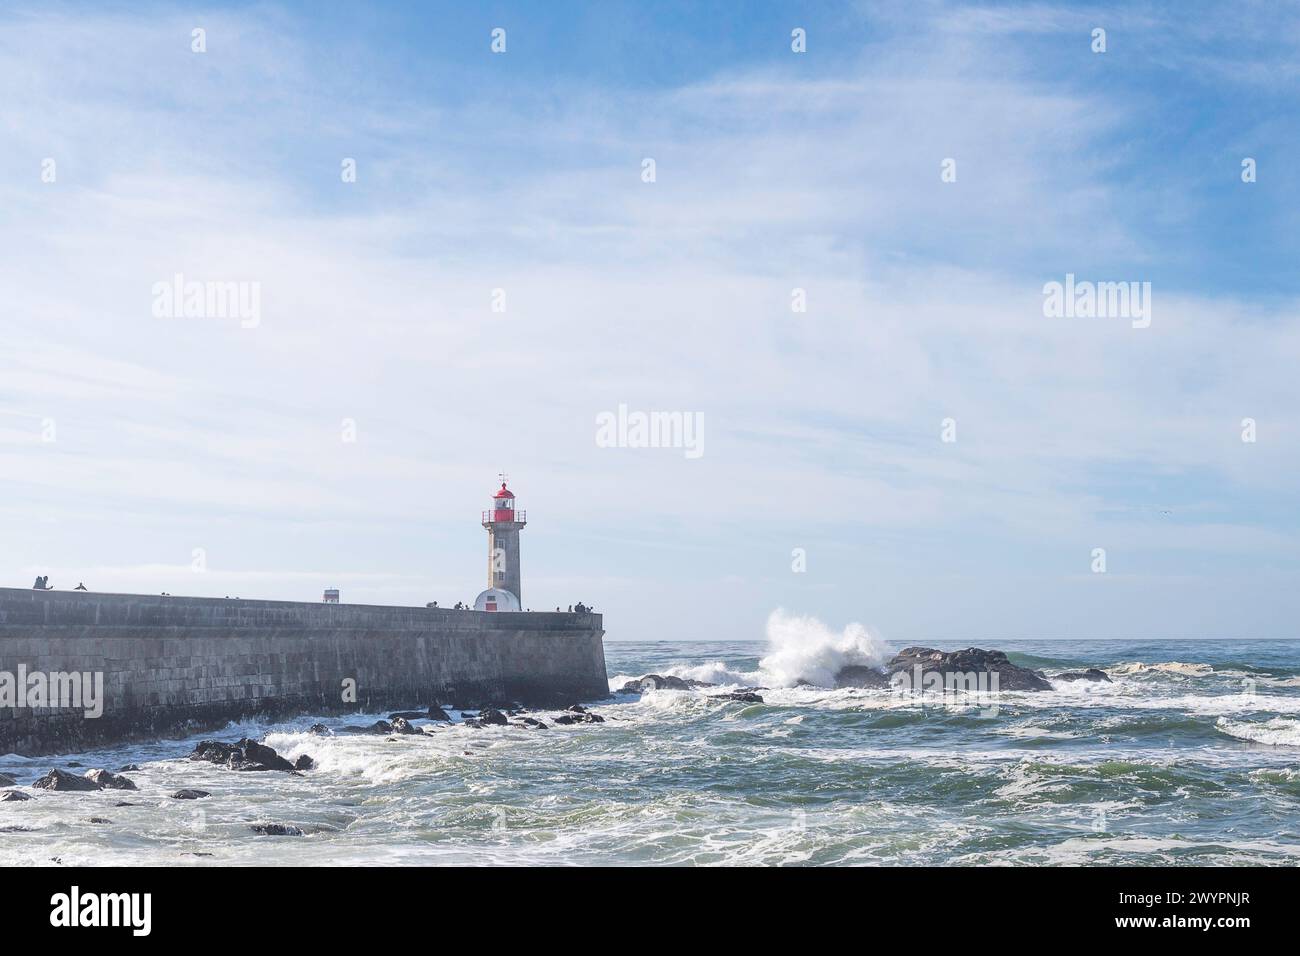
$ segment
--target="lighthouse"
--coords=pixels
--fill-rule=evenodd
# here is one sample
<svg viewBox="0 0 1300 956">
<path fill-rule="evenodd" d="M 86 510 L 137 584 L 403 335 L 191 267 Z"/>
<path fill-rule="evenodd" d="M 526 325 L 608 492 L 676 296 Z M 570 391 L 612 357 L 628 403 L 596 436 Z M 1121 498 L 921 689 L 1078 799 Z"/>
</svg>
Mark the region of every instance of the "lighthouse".
<svg viewBox="0 0 1300 956">
<path fill-rule="evenodd" d="M 516 611 L 522 609 L 519 555 L 519 532 L 526 524 L 526 512 L 516 508 L 516 497 L 507 487 L 506 477 L 503 473 L 499 490 L 493 495 L 490 508 L 482 513 L 482 526 L 488 531 L 488 588 L 477 597 L 474 605 L 476 610 L 499 611 Z"/>
</svg>

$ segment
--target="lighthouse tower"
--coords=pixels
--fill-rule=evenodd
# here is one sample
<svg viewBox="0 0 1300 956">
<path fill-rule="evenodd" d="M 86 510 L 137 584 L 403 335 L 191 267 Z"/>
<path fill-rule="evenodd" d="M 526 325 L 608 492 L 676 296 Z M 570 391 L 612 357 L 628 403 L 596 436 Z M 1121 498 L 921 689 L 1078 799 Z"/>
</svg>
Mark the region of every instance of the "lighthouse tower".
<svg viewBox="0 0 1300 956">
<path fill-rule="evenodd" d="M 501 475 L 501 487 L 493 496 L 490 509 L 483 512 L 481 525 L 488 531 L 488 589 L 477 597 L 474 609 L 500 611 L 522 609 L 519 555 L 519 532 L 526 524 L 526 512 L 516 509 L 516 497 L 507 487 L 505 475 Z"/>
</svg>

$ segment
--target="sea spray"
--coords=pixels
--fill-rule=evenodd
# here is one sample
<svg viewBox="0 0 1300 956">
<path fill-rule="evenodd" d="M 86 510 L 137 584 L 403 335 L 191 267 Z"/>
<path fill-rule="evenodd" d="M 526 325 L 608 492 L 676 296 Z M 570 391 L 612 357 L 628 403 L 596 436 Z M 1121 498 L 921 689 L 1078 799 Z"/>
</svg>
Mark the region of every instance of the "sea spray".
<svg viewBox="0 0 1300 956">
<path fill-rule="evenodd" d="M 738 670 L 722 661 L 667 668 L 663 673 L 713 684 L 776 687 L 794 687 L 802 682 L 822 687 L 835 687 L 835 676 L 846 666 L 881 666 L 891 653 L 884 643 L 870 634 L 863 625 L 854 622 L 837 633 L 816 617 L 790 614 L 779 607 L 769 615 L 766 627 L 767 648 L 755 671 Z M 610 685 L 621 686 L 621 676 Z"/>
<path fill-rule="evenodd" d="M 801 681 L 824 687 L 835 687 L 837 673 L 847 666 L 881 666 L 889 653 L 884 643 L 873 636 L 859 623 L 849 623 L 840 633 L 835 633 L 817 618 L 789 614 L 779 607 L 770 614 L 767 625 L 768 654 L 761 659 L 759 667 L 768 685 L 782 687 L 793 686 Z"/>
</svg>

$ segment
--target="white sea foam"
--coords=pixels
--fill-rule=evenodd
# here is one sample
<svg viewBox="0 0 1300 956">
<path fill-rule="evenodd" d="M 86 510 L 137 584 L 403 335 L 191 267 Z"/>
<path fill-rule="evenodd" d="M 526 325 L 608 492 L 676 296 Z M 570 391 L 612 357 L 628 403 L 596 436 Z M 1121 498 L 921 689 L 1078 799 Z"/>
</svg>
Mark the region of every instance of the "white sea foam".
<svg viewBox="0 0 1300 956">
<path fill-rule="evenodd" d="M 1216 723 L 1216 728 L 1221 732 L 1243 740 L 1277 746 L 1300 746 L 1300 721 L 1278 717 L 1262 722 L 1252 722 L 1236 721 L 1220 718 Z"/>
<path fill-rule="evenodd" d="M 816 618 L 789 614 L 778 608 L 769 617 L 766 625 L 770 651 L 760 662 L 760 670 L 768 675 L 768 682 L 775 686 L 794 686 L 800 679 L 822 687 L 834 687 L 836 674 L 844 667 L 856 665 L 878 666 L 884 662 L 888 650 L 882 642 L 873 636 L 859 623 L 851 623 L 837 634 Z"/>
<path fill-rule="evenodd" d="M 815 617 L 790 614 L 779 608 L 770 613 L 766 627 L 767 651 L 754 671 L 739 670 L 721 660 L 695 664 L 673 666 L 662 670 L 663 674 L 724 686 L 762 686 L 772 688 L 791 688 L 803 682 L 826 688 L 835 687 L 835 677 L 842 668 L 853 665 L 876 666 L 883 664 L 889 653 L 887 646 L 858 623 L 851 623 L 837 633 Z M 618 675 L 610 680 L 611 690 L 621 688 L 623 684 L 642 675 Z"/>
<path fill-rule="evenodd" d="M 1255 678 L 1257 683 L 1277 687 L 1300 687 L 1300 676 L 1294 676 L 1283 678 L 1277 678 L 1265 676 Z"/>
<path fill-rule="evenodd" d="M 1190 677 L 1201 677 L 1208 676 L 1214 673 L 1214 668 L 1206 664 L 1171 661 L 1150 664 L 1141 662 L 1125 662 L 1115 665 L 1109 669 L 1112 673 L 1121 674 L 1130 674 L 1148 672 L 1154 672 L 1167 673 Z"/>
<path fill-rule="evenodd" d="M 714 661 L 697 665 L 672 667 L 665 671 L 668 675 L 720 685 L 755 685 L 764 682 L 762 670 L 749 672 L 734 670 L 722 661 Z"/>
</svg>

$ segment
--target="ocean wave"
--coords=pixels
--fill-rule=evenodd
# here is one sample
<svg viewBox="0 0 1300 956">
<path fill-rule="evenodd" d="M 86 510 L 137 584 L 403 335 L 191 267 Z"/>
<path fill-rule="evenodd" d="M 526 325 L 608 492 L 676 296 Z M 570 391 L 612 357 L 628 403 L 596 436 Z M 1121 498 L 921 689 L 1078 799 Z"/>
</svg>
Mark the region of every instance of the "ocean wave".
<svg viewBox="0 0 1300 956">
<path fill-rule="evenodd" d="M 735 686 L 753 686 L 764 682 L 765 676 L 761 670 L 749 672 L 733 670 L 721 660 L 697 665 L 683 665 L 671 667 L 663 672 L 669 675 L 718 685 Z"/>
<path fill-rule="evenodd" d="M 673 665 L 659 670 L 662 674 L 723 686 L 760 686 L 770 688 L 793 688 L 805 683 L 821 688 L 834 688 L 839 671 L 850 666 L 881 666 L 890 654 L 886 644 L 869 633 L 863 625 L 853 622 L 837 633 L 815 617 L 790 614 L 779 608 L 770 613 L 766 626 L 767 652 L 759 661 L 757 671 L 738 670 L 722 660 Z M 645 675 L 620 675 L 609 680 L 611 690 L 618 690 L 626 683 Z"/>
<path fill-rule="evenodd" d="M 1188 677 L 1204 677 L 1214 674 L 1214 668 L 1206 664 L 1172 661 L 1149 664 L 1142 662 L 1122 662 L 1107 669 L 1110 673 L 1123 675 L 1150 672 L 1165 673 Z"/>
<path fill-rule="evenodd" d="M 1300 746 L 1300 721 L 1278 717 L 1262 722 L 1235 721 L 1221 718 L 1216 722 L 1216 729 L 1230 736 L 1247 741 L 1277 746 Z"/>
<path fill-rule="evenodd" d="M 872 635 L 859 623 L 851 623 L 837 634 L 818 619 L 808 616 L 791 615 L 778 608 L 768 617 L 767 635 L 770 651 L 760 660 L 759 668 L 773 686 L 793 686 L 801 680 L 825 687 L 833 687 L 838 673 L 847 666 L 879 666 L 885 662 L 888 649 L 884 643 Z"/>
</svg>

